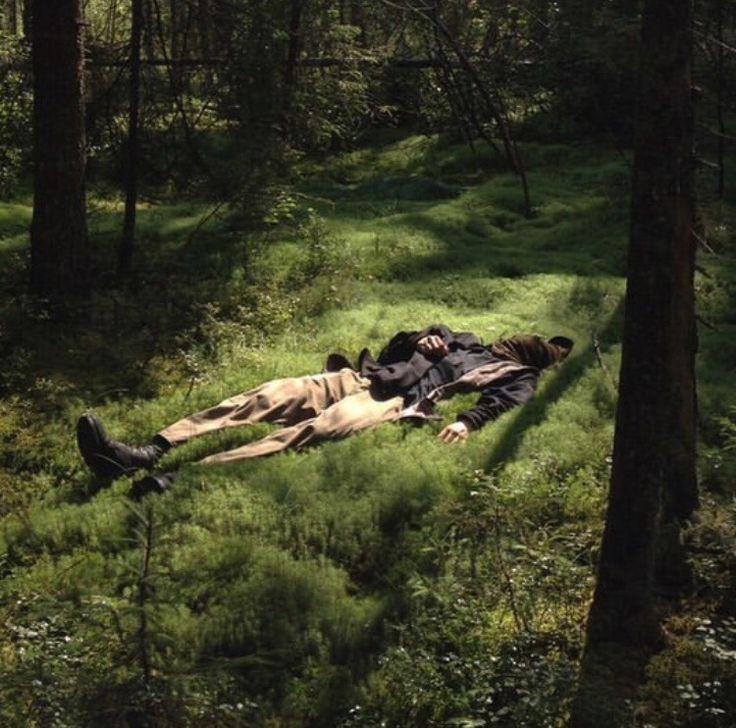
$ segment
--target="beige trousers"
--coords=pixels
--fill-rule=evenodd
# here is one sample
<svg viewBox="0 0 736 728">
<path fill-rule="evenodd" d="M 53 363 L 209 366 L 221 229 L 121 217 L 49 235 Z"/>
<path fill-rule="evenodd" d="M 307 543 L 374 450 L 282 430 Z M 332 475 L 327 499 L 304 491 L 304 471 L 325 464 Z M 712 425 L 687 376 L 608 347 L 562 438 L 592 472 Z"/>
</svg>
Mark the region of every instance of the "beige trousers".
<svg viewBox="0 0 736 728">
<path fill-rule="evenodd" d="M 159 433 L 173 445 L 179 445 L 194 437 L 225 428 L 263 422 L 285 425 L 284 427 L 257 441 L 229 451 L 208 456 L 201 463 L 221 463 L 253 458 L 276 453 L 289 448 L 299 448 L 327 440 L 343 438 L 358 431 L 398 419 L 403 407 L 403 398 L 399 396 L 383 401 L 375 400 L 369 391 L 370 381 L 353 370 L 343 369 L 338 372 L 303 377 L 274 380 L 244 393 L 225 400 L 217 405 L 174 423 Z"/>
</svg>

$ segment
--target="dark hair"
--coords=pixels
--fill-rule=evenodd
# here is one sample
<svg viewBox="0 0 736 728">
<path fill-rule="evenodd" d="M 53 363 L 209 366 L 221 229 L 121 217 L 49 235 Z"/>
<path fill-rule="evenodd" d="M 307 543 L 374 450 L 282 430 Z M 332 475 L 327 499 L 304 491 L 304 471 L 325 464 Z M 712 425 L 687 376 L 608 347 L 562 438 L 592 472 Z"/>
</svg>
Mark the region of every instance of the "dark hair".
<svg viewBox="0 0 736 728">
<path fill-rule="evenodd" d="M 574 341 L 568 337 L 562 336 L 555 336 L 549 339 L 549 343 L 555 345 L 564 349 L 569 353 L 574 346 Z"/>
<path fill-rule="evenodd" d="M 514 361 L 524 365 L 532 366 L 540 370 L 552 365 L 566 358 L 575 343 L 569 338 L 558 336 L 548 341 L 539 336 L 525 335 L 520 335 L 499 342 L 491 346 L 491 352 L 497 357 Z"/>
</svg>

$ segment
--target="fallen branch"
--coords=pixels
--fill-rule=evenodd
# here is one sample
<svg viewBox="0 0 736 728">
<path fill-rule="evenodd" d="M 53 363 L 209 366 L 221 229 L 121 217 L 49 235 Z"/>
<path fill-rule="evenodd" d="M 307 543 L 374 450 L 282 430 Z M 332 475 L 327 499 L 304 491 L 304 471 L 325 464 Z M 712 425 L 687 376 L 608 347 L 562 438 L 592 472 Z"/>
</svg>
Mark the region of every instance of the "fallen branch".
<svg viewBox="0 0 736 728">
<path fill-rule="evenodd" d="M 592 332 L 592 346 L 599 364 L 612 388 L 612 392 L 615 394 L 618 389 L 616 382 L 613 376 L 612 376 L 603 359 L 600 347 L 600 343 L 598 338 L 596 332 Z"/>
<path fill-rule="evenodd" d="M 714 256 L 718 257 L 718 253 L 712 248 L 708 242 L 693 229 L 691 227 L 691 231 L 697 242 L 710 254 Z"/>
<path fill-rule="evenodd" d="M 708 328 L 714 331 L 719 331 L 719 328 L 705 319 L 700 315 L 696 313 L 696 320 L 701 323 Z"/>
<path fill-rule="evenodd" d="M 184 244 L 187 245 L 191 243 L 197 234 L 219 211 L 227 203 L 224 200 L 219 202 L 206 214 L 202 217 L 194 229 L 187 237 Z"/>
</svg>

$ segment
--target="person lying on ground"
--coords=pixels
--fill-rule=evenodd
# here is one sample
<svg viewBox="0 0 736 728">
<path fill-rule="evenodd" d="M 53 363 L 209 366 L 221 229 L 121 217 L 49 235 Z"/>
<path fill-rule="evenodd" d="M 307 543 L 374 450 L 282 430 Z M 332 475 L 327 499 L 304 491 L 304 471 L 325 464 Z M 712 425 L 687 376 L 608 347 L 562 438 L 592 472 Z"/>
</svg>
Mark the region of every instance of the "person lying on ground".
<svg viewBox="0 0 736 728">
<path fill-rule="evenodd" d="M 480 392 L 477 403 L 440 431 L 438 438 L 445 443 L 459 442 L 505 412 L 533 398 L 541 371 L 567 358 L 574 341 L 560 335 L 547 340 L 535 335 L 519 335 L 486 347 L 471 333 L 455 333 L 442 324 L 416 332 L 400 332 L 393 337 L 375 360 L 366 348 L 362 351 L 356 368 L 341 354 L 329 355 L 323 374 L 273 380 L 178 421 L 159 432 L 147 446 L 134 447 L 110 438 L 98 418 L 85 413 L 77 424 L 77 443 L 84 461 L 99 479 L 107 480 L 132 474 L 142 469 L 151 470 L 166 452 L 190 439 L 225 428 L 265 422 L 284 426 L 259 440 L 225 452 L 213 454 L 199 461 L 206 464 L 231 462 L 258 457 L 338 439 L 389 421 L 410 420 L 417 422 L 441 418 L 435 413 L 436 404 L 459 393 Z M 147 476 L 134 483 L 131 495 L 138 498 L 149 492 L 163 492 L 173 484 L 174 473 Z"/>
</svg>

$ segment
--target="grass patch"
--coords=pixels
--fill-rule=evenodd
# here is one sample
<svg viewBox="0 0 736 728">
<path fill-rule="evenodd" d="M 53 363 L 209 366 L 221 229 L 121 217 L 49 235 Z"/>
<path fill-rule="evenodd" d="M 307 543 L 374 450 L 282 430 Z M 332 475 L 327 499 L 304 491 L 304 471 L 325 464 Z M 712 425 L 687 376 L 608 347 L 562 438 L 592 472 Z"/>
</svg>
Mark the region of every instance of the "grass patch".
<svg viewBox="0 0 736 728">
<path fill-rule="evenodd" d="M 0 346 L 6 358 L 0 381 L 0 487 L 6 496 L 0 533 L 0 651 L 7 680 L 0 688 L 0 717 L 9 721 L 21 705 L 43 724 L 58 710 L 68 724 L 93 724 L 142 705 L 177 724 L 274 725 L 538 725 L 563 719 L 590 590 L 608 477 L 621 325 L 626 232 L 626 164 L 613 151 L 589 146 L 525 145 L 535 214 L 523 217 L 518 183 L 486 149 L 477 154 L 434 138 L 413 137 L 304 166 L 284 209 L 257 235 L 240 230 L 235 212 L 224 210 L 199 229 L 206 204 L 145 203 L 140 212 L 138 272 L 129 291 L 101 288 L 64 327 L 16 283 L 23 270 L 30 210 L 25 202 L 0 204 L 0 254 L 8 253 L 7 297 L 0 310 Z M 267 426 L 215 434 L 175 450 L 163 464 L 181 472 L 173 492 L 134 506 L 125 499 L 130 479 L 96 492 L 72 442 L 74 422 L 83 409 L 96 412 L 119 438 L 141 443 L 166 424 L 270 378 L 318 372 L 328 351 L 340 350 L 352 357 L 366 344 L 376 352 L 393 332 L 440 322 L 491 341 L 519 332 L 572 336 L 578 343 L 569 362 L 545 376 L 536 401 L 490 425 L 461 447 L 442 446 L 435 437 L 439 427 L 388 426 L 302 453 L 219 467 L 195 464 L 204 456 L 261 437 Z M 719 276 L 700 279 L 700 306 L 720 327 L 702 332 L 699 369 L 708 483 L 732 495 L 723 429 L 736 399 L 725 377 L 733 370 L 730 236 L 722 232 L 721 257 L 706 262 Z M 120 203 L 93 197 L 91 225 L 100 271 L 108 270 L 120 224 Z M 466 397 L 444 405 L 449 420 L 473 402 Z M 733 220 L 723 210 L 712 225 L 732 229 Z M 143 642 L 154 671 L 144 681 Z M 153 571 L 142 571 L 146 552 Z"/>
</svg>

